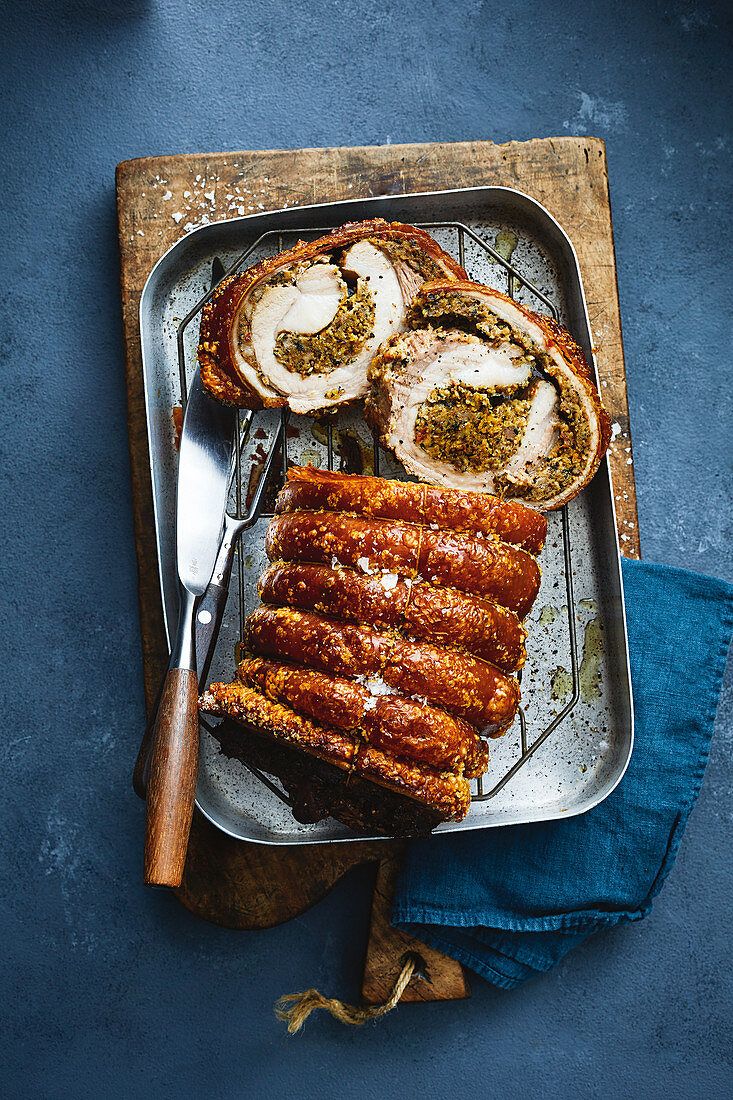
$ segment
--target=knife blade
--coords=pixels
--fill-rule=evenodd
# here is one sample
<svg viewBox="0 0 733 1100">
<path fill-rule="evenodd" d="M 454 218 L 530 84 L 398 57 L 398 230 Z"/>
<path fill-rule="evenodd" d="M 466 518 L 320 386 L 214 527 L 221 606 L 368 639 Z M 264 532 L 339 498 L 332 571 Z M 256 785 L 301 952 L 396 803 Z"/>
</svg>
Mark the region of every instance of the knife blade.
<svg viewBox="0 0 733 1100">
<path fill-rule="evenodd" d="M 179 586 L 179 611 L 178 626 L 152 736 L 146 803 L 146 825 L 144 882 L 149 885 L 180 886 L 193 811 L 198 763 L 198 685 L 196 643 L 196 610 L 211 578 L 221 541 L 234 452 L 236 411 L 214 403 L 206 394 L 197 370 L 190 385 L 179 452 L 176 509 L 176 562 Z"/>
<path fill-rule="evenodd" d="M 217 558 L 209 585 L 198 606 L 195 629 L 197 668 L 200 688 L 206 679 L 215 648 L 226 602 L 235 544 L 239 531 L 236 521 L 226 514 Z M 133 772 L 133 788 L 140 798 L 146 800 L 152 738 L 165 682 L 164 676 L 150 711 Z M 220 259 L 216 257 L 212 260 L 211 285 L 212 291 L 225 276 L 225 269 Z M 243 423 L 246 431 L 253 413 L 247 412 Z M 234 465 L 232 461 L 230 477 L 234 470 Z M 235 423 L 237 414 L 232 414 Z"/>
</svg>

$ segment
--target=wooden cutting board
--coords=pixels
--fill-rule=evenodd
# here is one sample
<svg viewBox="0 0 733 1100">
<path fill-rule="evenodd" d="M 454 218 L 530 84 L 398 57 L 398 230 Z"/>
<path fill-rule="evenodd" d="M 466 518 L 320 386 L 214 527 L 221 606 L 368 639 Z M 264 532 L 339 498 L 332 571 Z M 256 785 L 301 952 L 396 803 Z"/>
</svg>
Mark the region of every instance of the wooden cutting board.
<svg viewBox="0 0 733 1100">
<path fill-rule="evenodd" d="M 128 407 L 128 421 L 145 691 L 148 708 L 155 697 L 167 659 L 158 576 L 137 309 L 143 285 L 155 262 L 181 235 L 206 222 L 294 206 L 378 195 L 490 185 L 512 186 L 540 201 L 567 231 L 578 253 L 594 339 L 603 400 L 615 426 L 610 451 L 622 552 L 629 557 L 640 557 L 636 502 L 605 149 L 597 138 L 563 137 L 500 145 L 484 142 L 174 155 L 132 160 L 118 164 L 116 177 Z M 266 928 L 292 918 L 319 900 L 349 868 L 365 862 L 379 863 L 362 995 L 370 1004 L 386 1001 L 407 950 L 418 950 L 427 965 L 408 985 L 402 1000 L 451 999 L 470 995 L 464 972 L 456 962 L 390 928 L 388 916 L 403 846 L 395 842 L 286 848 L 275 848 L 233 840 L 195 815 L 184 881 L 177 895 L 187 908 L 208 920 L 233 928 Z"/>
</svg>

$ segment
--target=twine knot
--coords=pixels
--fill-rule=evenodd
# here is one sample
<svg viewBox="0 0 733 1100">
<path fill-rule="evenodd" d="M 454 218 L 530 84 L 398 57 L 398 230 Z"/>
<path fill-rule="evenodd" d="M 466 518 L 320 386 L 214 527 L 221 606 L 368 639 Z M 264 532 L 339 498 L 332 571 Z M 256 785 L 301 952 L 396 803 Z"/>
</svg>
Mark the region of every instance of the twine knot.
<svg viewBox="0 0 733 1100">
<path fill-rule="evenodd" d="M 413 952 L 408 952 L 403 959 L 403 966 L 385 1005 L 361 1007 L 347 1004 L 337 999 L 324 997 L 317 989 L 310 989 L 304 992 L 287 994 L 279 998 L 275 1006 L 275 1014 L 278 1019 L 287 1023 L 289 1033 L 294 1034 L 298 1032 L 312 1012 L 318 1009 L 325 1009 L 336 1019 L 345 1024 L 360 1026 L 371 1020 L 381 1017 L 392 1010 L 400 1000 L 416 969 L 424 964 L 420 956 Z"/>
</svg>

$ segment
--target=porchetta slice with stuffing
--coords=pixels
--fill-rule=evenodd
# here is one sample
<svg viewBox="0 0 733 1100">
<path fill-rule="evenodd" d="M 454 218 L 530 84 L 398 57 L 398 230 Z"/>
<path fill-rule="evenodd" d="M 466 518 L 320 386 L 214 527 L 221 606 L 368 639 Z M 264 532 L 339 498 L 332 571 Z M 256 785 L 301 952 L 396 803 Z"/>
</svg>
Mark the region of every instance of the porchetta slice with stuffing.
<svg viewBox="0 0 733 1100">
<path fill-rule="evenodd" d="M 466 278 L 464 270 L 425 232 L 412 226 L 377 219 L 344 225 L 318 240 L 296 246 L 223 281 L 202 313 L 198 354 L 202 379 L 207 392 L 222 403 L 249 408 L 288 406 L 293 412 L 308 413 L 344 404 L 365 396 L 368 389 L 367 372 L 376 349 L 391 336 L 405 330 L 407 308 L 425 280 Z"/>
<path fill-rule="evenodd" d="M 367 420 L 408 471 L 422 480 L 461 489 L 489 492 L 508 500 L 519 500 L 543 511 L 558 508 L 579 493 L 595 474 L 610 439 L 610 424 L 583 353 L 567 332 L 548 317 L 532 312 L 497 290 L 471 282 L 442 280 L 421 286 L 407 315 L 408 332 L 390 337 L 379 349 L 370 368 L 371 392 L 366 405 Z"/>
</svg>

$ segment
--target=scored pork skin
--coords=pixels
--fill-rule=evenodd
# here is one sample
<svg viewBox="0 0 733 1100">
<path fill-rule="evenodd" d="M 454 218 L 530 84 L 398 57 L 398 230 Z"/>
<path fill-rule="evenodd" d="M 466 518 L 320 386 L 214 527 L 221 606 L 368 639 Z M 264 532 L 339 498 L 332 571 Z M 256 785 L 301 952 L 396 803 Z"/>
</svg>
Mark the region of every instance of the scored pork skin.
<svg viewBox="0 0 733 1100">
<path fill-rule="evenodd" d="M 534 554 L 541 552 L 547 532 L 547 521 L 544 516 L 520 503 L 505 501 L 489 494 L 393 480 L 378 477 L 337 473 L 308 467 L 289 467 L 287 482 L 277 497 L 276 514 L 301 510 L 355 513 L 364 517 L 413 523 L 484 536 L 495 536 L 503 541 L 517 545 Z"/>
<path fill-rule="evenodd" d="M 266 550 L 270 560 L 304 561 L 392 573 L 412 579 L 419 577 L 434 585 L 454 588 L 493 601 L 523 617 L 530 609 L 538 593 L 541 577 L 540 567 L 532 556 L 518 547 L 492 540 L 449 531 L 327 512 L 316 513 L 296 512 L 280 514 L 271 521 L 266 534 Z"/>
<path fill-rule="evenodd" d="M 365 741 L 398 757 L 427 764 L 439 770 L 455 770 L 470 778 L 483 772 L 486 766 L 487 749 L 474 728 L 468 723 L 437 708 L 395 695 L 373 696 L 365 686 L 352 680 L 296 665 L 256 657 L 243 660 L 238 666 L 237 675 L 240 680 L 273 700 L 281 702 L 317 721 L 345 731 L 352 731 Z"/>
<path fill-rule="evenodd" d="M 514 613 L 491 602 L 456 590 L 400 579 L 394 574 L 369 575 L 353 570 L 309 563 L 274 562 L 263 574 L 258 584 L 259 597 L 265 603 L 286 605 L 381 628 L 400 629 L 412 636 L 465 650 L 507 671 L 514 671 L 523 666 L 526 658 L 525 642 L 526 632 Z"/>
<path fill-rule="evenodd" d="M 466 720 L 490 736 L 503 732 L 515 717 L 519 702 L 519 689 L 516 682 L 494 666 L 469 655 L 364 627 L 331 620 L 316 614 L 285 608 L 260 607 L 248 617 L 245 626 L 245 646 L 252 653 L 305 665 L 341 676 L 380 679 L 401 694 L 417 697 Z"/>
<path fill-rule="evenodd" d="M 218 717 L 229 717 L 243 726 L 289 745 L 338 767 L 346 773 L 355 772 L 437 810 L 443 820 L 459 820 L 465 816 L 470 804 L 470 790 L 467 779 L 447 771 L 439 771 L 428 766 L 401 760 L 389 753 L 299 715 L 290 708 L 265 697 L 238 681 L 232 684 L 213 683 L 200 697 L 199 706 L 202 713 Z"/>
</svg>

